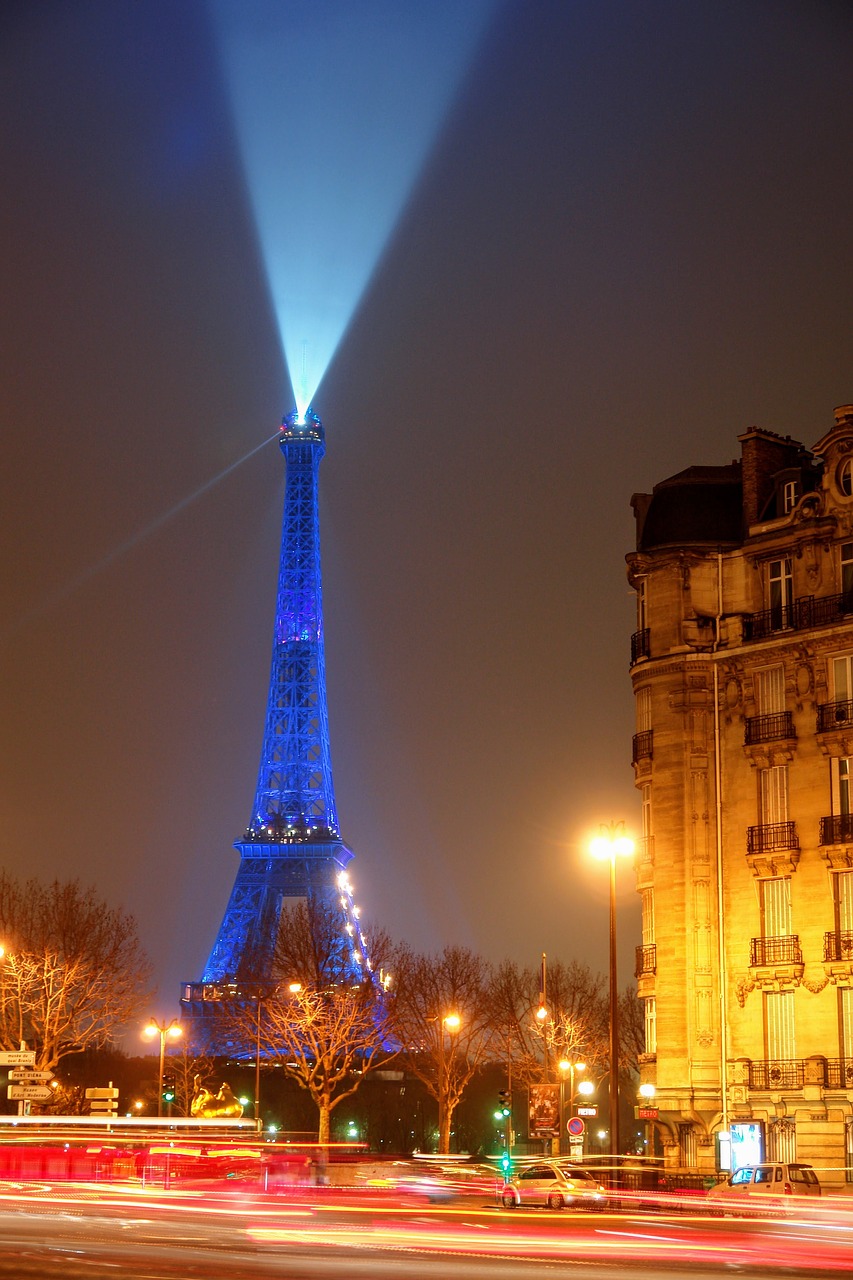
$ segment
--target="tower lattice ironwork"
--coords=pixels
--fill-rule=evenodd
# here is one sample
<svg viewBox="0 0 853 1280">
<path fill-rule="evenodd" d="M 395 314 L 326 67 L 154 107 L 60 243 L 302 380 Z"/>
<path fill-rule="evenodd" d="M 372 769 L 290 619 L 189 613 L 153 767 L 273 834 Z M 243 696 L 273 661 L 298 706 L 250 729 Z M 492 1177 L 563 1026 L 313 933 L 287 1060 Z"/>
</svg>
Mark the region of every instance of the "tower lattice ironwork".
<svg viewBox="0 0 853 1280">
<path fill-rule="evenodd" d="M 325 451 L 325 433 L 319 418 L 310 410 L 303 416 L 291 412 L 281 423 L 280 444 L 286 465 L 283 525 L 270 685 L 257 787 L 250 821 L 244 836 L 234 843 L 241 860 L 228 905 L 200 983 L 186 984 L 182 1002 L 186 1012 L 199 1015 L 208 1002 L 247 983 L 262 984 L 270 979 L 282 910 L 287 900 L 312 897 L 326 900 L 341 912 L 341 926 L 353 940 L 353 968 L 359 970 L 364 946 L 345 868 L 354 855 L 340 837 L 333 785 L 326 690 L 318 500 L 318 470 Z"/>
</svg>

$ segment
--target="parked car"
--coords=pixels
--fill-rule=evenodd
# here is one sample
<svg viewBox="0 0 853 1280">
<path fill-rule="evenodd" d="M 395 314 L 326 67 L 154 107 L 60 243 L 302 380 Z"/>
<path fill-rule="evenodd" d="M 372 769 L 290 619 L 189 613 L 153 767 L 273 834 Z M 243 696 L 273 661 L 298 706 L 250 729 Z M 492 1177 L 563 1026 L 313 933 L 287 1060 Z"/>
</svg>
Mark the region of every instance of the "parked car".
<svg viewBox="0 0 853 1280">
<path fill-rule="evenodd" d="M 752 1166 L 744 1166 L 738 1169 L 727 1179 L 711 1188 L 707 1195 L 711 1207 L 723 1212 L 761 1212 L 763 1208 L 772 1209 L 786 1206 L 792 1197 L 820 1197 L 821 1185 L 811 1164 L 766 1162 Z"/>
<path fill-rule="evenodd" d="M 604 1204 L 606 1197 L 604 1188 L 593 1174 L 576 1165 L 570 1165 L 553 1162 L 539 1162 L 532 1165 L 517 1168 L 505 1182 L 500 1194 L 501 1205 L 508 1209 L 529 1205 L 544 1205 L 555 1210 L 574 1206 L 592 1208 Z"/>
</svg>

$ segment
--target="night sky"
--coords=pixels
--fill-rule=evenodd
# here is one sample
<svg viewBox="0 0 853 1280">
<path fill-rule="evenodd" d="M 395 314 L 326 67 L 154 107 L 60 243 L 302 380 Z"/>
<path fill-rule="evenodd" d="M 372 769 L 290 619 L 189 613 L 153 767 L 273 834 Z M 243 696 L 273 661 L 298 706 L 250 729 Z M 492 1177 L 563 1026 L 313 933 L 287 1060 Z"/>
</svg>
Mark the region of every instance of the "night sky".
<svg viewBox="0 0 853 1280">
<path fill-rule="evenodd" d="M 423 951 L 455 943 L 534 965 L 540 953 L 607 966 L 607 871 L 584 851 L 602 820 L 640 820 L 630 761 L 633 708 L 627 661 L 635 611 L 623 564 L 634 543 L 630 496 L 691 464 L 723 464 L 738 455 L 737 434 L 756 424 L 813 443 L 831 426 L 833 406 L 853 399 L 851 332 L 853 181 L 853 12 L 846 3 L 742 0 L 524 0 L 497 5 L 313 404 L 328 432 L 320 475 L 328 689 L 338 811 L 362 914 Z M 15 876 L 77 877 L 136 914 L 161 987 L 151 1012 L 176 1013 L 180 981 L 200 978 L 239 864 L 231 845 L 250 820 L 266 704 L 283 490 L 283 458 L 271 443 L 189 503 L 186 499 L 273 434 L 292 400 L 209 8 L 193 0 L 30 3 L 6 4 L 0 23 L 0 250 L 2 257 L 0 556 L 1 864 Z M 620 981 L 630 979 L 639 931 L 632 871 L 623 869 L 619 885 Z M 299 70 L 311 95 L 335 94 L 324 70 L 322 4 L 294 6 L 318 17 L 316 59 Z"/>
</svg>

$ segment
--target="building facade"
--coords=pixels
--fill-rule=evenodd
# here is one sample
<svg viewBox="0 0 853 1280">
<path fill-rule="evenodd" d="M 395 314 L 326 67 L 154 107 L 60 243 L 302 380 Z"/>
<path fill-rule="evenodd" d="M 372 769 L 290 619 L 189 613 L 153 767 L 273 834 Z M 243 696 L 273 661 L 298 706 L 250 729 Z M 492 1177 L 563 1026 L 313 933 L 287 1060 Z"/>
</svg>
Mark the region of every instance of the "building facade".
<svg viewBox="0 0 853 1280">
<path fill-rule="evenodd" d="M 644 824 L 636 873 L 643 912 L 642 944 L 637 951 L 637 983 L 646 1013 L 646 1051 L 641 1061 L 641 1082 L 655 1087 L 656 1125 L 668 1167 L 709 1171 L 757 1158 L 810 1161 L 827 1184 L 853 1180 L 853 404 L 836 408 L 834 426 L 811 448 L 757 427 L 740 436 L 741 458 L 725 466 L 691 468 L 632 498 L 637 527 L 636 550 L 627 557 L 629 579 L 637 595 L 638 624 L 631 643 L 631 675 L 637 708 L 632 757 Z"/>
</svg>

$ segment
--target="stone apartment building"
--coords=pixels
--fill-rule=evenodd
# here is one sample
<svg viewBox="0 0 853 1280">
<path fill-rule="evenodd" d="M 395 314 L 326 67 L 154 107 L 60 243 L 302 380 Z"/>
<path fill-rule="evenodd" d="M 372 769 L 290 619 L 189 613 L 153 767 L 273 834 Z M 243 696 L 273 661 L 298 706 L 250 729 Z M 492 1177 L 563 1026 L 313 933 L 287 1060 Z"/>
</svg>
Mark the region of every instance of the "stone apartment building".
<svg viewBox="0 0 853 1280">
<path fill-rule="evenodd" d="M 811 448 L 757 427 L 740 436 L 741 458 L 725 466 L 693 466 L 631 499 L 636 518 L 636 550 L 627 557 L 629 579 L 637 595 L 638 620 L 631 647 L 631 675 L 636 703 L 633 761 L 644 816 L 637 872 L 643 911 L 643 938 L 637 954 L 638 987 L 646 1012 L 646 1045 L 640 1080 L 656 1089 L 657 1128 L 668 1166 L 707 1171 L 760 1158 L 805 1160 L 819 1168 L 825 1184 L 853 1179 L 853 407 L 836 408 L 834 426 Z"/>
</svg>

